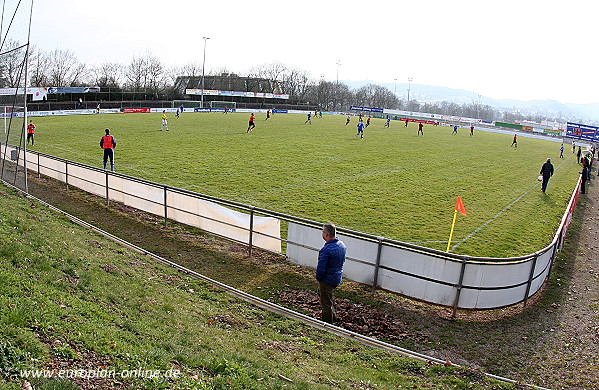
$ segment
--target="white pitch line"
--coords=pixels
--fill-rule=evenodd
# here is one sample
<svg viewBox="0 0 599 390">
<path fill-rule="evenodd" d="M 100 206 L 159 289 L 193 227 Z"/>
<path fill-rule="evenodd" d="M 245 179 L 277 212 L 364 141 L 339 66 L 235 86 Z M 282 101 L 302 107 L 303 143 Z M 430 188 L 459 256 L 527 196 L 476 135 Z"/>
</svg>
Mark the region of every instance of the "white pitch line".
<svg viewBox="0 0 599 390">
<path fill-rule="evenodd" d="M 454 244 L 451 248 L 452 251 L 477 233 L 500 216 L 502 214 L 512 206 L 519 201 L 525 196 L 529 194 L 532 190 L 540 184 L 538 181 L 532 188 L 521 195 L 511 203 L 505 207 L 489 220 L 485 222 L 462 240 Z M 555 170 L 560 169 L 564 165 L 565 161 L 563 161 Z"/>
</svg>

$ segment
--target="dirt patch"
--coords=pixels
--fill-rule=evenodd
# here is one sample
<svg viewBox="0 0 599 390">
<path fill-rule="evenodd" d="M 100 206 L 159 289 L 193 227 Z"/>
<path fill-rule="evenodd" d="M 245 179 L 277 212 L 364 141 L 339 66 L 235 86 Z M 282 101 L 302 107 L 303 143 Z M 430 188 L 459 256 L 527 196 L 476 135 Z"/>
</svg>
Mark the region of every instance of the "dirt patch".
<svg viewBox="0 0 599 390">
<path fill-rule="evenodd" d="M 400 318 L 387 311 L 382 310 L 341 298 L 335 298 L 335 307 L 337 314 L 337 320 L 336 324 L 348 330 L 375 338 L 389 341 L 409 340 L 413 342 L 428 343 L 427 337 L 417 332 L 411 332 L 410 326 L 402 322 Z M 280 290 L 272 293 L 272 300 L 288 307 L 292 307 L 315 318 L 320 318 L 320 305 L 318 296 L 314 291 L 300 290 Z"/>
<path fill-rule="evenodd" d="M 599 193 L 591 183 L 587 194 L 581 196 L 564 249 L 559 255 L 549 279 L 543 289 L 530 300 L 525 308 L 522 304 L 503 309 L 479 312 L 460 310 L 452 320 L 450 309 L 412 300 L 383 291 L 371 292 L 369 287 L 346 281 L 336 290 L 336 306 L 340 325 L 354 331 L 372 336 L 424 354 L 523 382 L 554 389 L 595 389 L 599 388 L 599 235 Z M 159 255 L 234 287 L 275 301 L 318 318 L 319 310 L 313 273 L 284 261 L 281 257 L 257 251 L 248 259 L 246 247 L 216 238 L 200 231 L 169 222 L 165 227 L 162 219 L 115 203 L 106 204 L 103 199 L 72 189 L 65 191 L 65 185 L 49 179 L 30 177 L 29 187 L 32 194 L 82 219 Z M 212 318 L 216 325 L 233 328 L 245 325 L 229 318 Z"/>
<path fill-rule="evenodd" d="M 110 360 L 105 357 L 98 356 L 91 351 L 86 349 L 80 348 L 75 344 L 65 341 L 57 339 L 49 339 L 44 336 L 40 335 L 40 339 L 47 345 L 50 352 L 51 360 L 44 366 L 44 370 L 53 371 L 57 376 L 60 371 L 69 370 L 73 375 L 68 379 L 78 386 L 81 390 L 106 389 L 122 389 L 130 387 L 116 378 L 98 377 L 89 376 L 85 378 L 83 372 L 95 372 L 100 373 L 108 367 L 110 367 Z M 34 389 L 38 387 L 40 379 L 31 379 L 30 381 Z M 75 370 L 82 370 L 80 375 L 74 375 Z"/>
<path fill-rule="evenodd" d="M 249 328 L 249 325 L 241 320 L 229 314 L 220 314 L 209 317 L 206 322 L 210 325 L 215 325 L 225 329 L 245 329 Z"/>
</svg>

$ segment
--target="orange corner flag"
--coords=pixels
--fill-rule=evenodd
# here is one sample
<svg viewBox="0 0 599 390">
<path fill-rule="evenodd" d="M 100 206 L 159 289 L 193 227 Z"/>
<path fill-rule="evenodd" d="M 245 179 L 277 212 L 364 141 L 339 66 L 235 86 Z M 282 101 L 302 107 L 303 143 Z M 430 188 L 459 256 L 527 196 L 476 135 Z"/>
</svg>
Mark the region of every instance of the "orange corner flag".
<svg viewBox="0 0 599 390">
<path fill-rule="evenodd" d="M 461 196 L 457 197 L 456 206 L 455 210 L 458 211 L 460 211 L 462 215 L 467 216 L 466 212 Z"/>
</svg>

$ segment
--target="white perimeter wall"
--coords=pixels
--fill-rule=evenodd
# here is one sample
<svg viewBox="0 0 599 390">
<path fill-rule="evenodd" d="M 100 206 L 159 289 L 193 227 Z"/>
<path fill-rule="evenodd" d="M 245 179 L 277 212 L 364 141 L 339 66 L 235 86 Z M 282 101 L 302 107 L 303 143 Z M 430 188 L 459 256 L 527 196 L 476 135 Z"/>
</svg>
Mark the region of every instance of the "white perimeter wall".
<svg viewBox="0 0 599 390">
<path fill-rule="evenodd" d="M 108 183 L 108 200 L 120 202 L 124 204 L 162 217 L 166 215 L 169 219 L 199 228 L 221 236 L 248 244 L 250 239 L 250 214 L 231 209 L 222 205 L 202 199 L 190 193 L 183 193 L 170 188 L 131 178 L 117 175 L 89 167 L 69 164 L 65 161 L 42 156 L 35 153 L 27 153 L 27 168 L 68 184 L 104 198 L 107 194 L 106 184 Z M 253 220 L 252 245 L 277 253 L 281 253 L 280 226 L 280 219 L 254 215 Z M 16 149 L 9 146 L 5 154 L 10 158 L 11 151 Z M 1 147 L 3 154 L 5 146 Z"/>
<path fill-rule="evenodd" d="M 377 285 L 384 289 L 429 302 L 452 307 L 455 301 L 463 262 L 422 251 L 398 247 L 383 243 L 381 247 Z M 483 309 L 501 307 L 521 302 L 526 294 L 527 284 L 533 263 L 533 259 L 525 261 L 504 263 L 466 262 L 458 308 Z M 372 285 L 375 279 L 376 263 L 379 243 L 338 233 L 338 238 L 346 244 L 347 252 L 343 275 L 350 280 Z M 317 264 L 319 250 L 323 245 L 320 228 L 289 222 L 287 256 L 291 262 L 315 269 Z M 528 296 L 532 295 L 540 288 L 548 273 L 551 260 L 551 251 L 539 256 L 536 262 L 533 280 Z"/>
</svg>

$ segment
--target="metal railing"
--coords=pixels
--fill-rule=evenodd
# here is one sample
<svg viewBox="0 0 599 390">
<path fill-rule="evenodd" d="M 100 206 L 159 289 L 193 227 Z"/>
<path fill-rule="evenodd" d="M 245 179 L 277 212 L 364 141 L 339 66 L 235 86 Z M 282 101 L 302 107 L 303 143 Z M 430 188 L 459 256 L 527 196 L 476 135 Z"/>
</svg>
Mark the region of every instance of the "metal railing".
<svg viewBox="0 0 599 390">
<path fill-rule="evenodd" d="M 578 197 L 580 180 L 572 194 L 567 208 L 551 243 L 543 249 L 525 256 L 508 258 L 494 258 L 459 255 L 338 227 L 338 235 L 348 246 L 344 278 L 371 285 L 373 290 L 379 288 L 399 293 L 406 296 L 452 308 L 454 315 L 457 309 L 489 309 L 524 303 L 539 290 L 550 273 L 555 259 L 564 241 Z M 137 178 L 34 151 L 27 151 L 27 170 L 63 181 L 67 187 L 74 186 L 103 197 L 107 203 L 118 200 L 125 204 L 162 217 L 166 225 L 169 219 L 199 227 L 219 236 L 247 245 L 249 255 L 257 248 L 284 255 L 291 261 L 315 269 L 319 249 L 322 243 L 320 235 L 322 222 L 294 216 Z M 235 218 L 244 220 L 232 222 L 208 213 L 203 213 L 189 204 L 201 201 L 236 211 Z M 15 169 L 24 169 L 21 149 L 1 143 L 3 164 L 2 179 L 5 175 L 4 165 L 10 162 L 10 152 L 16 151 L 18 160 L 12 163 Z M 280 220 L 287 223 L 288 232 L 281 232 Z M 257 221 L 271 224 L 271 228 L 259 228 Z M 179 203 L 173 201 L 178 197 Z"/>
</svg>

